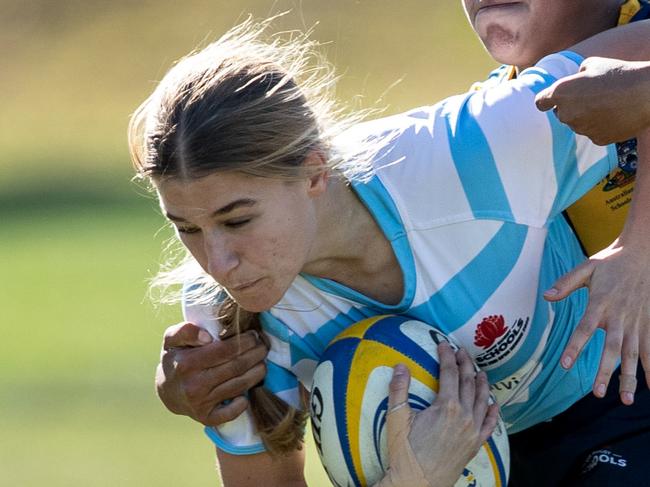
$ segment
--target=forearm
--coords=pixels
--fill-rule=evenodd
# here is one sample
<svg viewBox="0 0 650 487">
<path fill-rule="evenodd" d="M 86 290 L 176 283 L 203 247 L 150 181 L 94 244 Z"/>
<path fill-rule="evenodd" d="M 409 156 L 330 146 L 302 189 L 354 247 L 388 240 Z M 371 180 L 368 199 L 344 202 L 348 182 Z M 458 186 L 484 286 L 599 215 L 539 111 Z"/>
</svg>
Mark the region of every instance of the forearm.
<svg viewBox="0 0 650 487">
<path fill-rule="evenodd" d="M 646 20 L 636 22 L 620 27 L 608 30 L 579 43 L 569 49 L 574 51 L 584 57 L 598 56 L 625 60 L 630 61 L 646 61 L 650 60 L 650 43 L 642 41 L 650 37 L 650 20 Z"/>
<path fill-rule="evenodd" d="M 638 64 L 638 75 L 639 83 L 637 93 L 639 101 L 639 109 L 645 114 L 645 118 L 648 122 L 646 127 L 650 127 L 650 61 L 646 61 Z M 646 159 L 646 166 L 650 167 L 650 157 Z M 645 144 L 647 148 L 650 144 L 647 140 Z M 646 134 L 645 136 L 646 140 L 648 137 Z M 645 150 L 646 154 L 647 150 Z"/>
<path fill-rule="evenodd" d="M 633 107 L 637 114 L 637 118 L 642 125 L 642 128 L 650 128 L 650 60 L 628 63 L 622 71 L 621 88 L 628 92 L 628 97 L 635 102 Z M 650 173 L 650 157 L 645 157 L 645 161 L 638 160 L 641 166 L 645 164 L 646 168 L 645 173 Z M 650 141 L 645 140 L 646 149 L 642 151 L 647 154 Z M 638 138 L 648 138 L 648 134 L 638 133 Z M 650 182 L 645 183 L 650 185 Z"/>
<path fill-rule="evenodd" d="M 631 205 L 623 231 L 619 240 L 619 244 L 640 250 L 644 256 L 646 252 L 650 252 L 650 128 L 640 134 L 637 139 L 638 160 L 635 186 Z"/>
<path fill-rule="evenodd" d="M 267 452 L 249 455 L 232 455 L 217 449 L 217 456 L 221 480 L 224 487 L 306 487 L 307 483 L 304 477 L 304 450 L 294 452 L 284 456 L 273 457 Z"/>
</svg>

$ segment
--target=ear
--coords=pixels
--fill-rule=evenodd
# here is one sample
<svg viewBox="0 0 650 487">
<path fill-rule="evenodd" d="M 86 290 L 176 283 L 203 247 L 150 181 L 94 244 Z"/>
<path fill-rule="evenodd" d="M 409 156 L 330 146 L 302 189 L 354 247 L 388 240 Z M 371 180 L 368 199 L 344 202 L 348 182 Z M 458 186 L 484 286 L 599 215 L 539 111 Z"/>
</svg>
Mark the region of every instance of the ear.
<svg viewBox="0 0 650 487">
<path fill-rule="evenodd" d="M 308 153 L 303 162 L 302 165 L 309 175 L 307 179 L 308 187 L 308 194 L 311 196 L 320 196 L 326 191 L 330 170 L 327 164 L 325 156 L 321 150 L 313 149 Z"/>
</svg>

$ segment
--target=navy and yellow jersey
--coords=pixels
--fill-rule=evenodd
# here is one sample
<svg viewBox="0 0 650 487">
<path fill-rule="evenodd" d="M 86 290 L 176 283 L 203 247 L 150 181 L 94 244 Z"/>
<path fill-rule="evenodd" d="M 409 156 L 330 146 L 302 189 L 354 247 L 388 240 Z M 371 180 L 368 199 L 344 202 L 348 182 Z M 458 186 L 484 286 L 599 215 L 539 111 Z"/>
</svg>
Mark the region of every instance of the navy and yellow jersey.
<svg viewBox="0 0 650 487">
<path fill-rule="evenodd" d="M 620 235 L 626 218 L 633 191 L 637 160 L 636 139 L 617 144 L 619 164 L 617 168 L 601 181 L 587 194 L 566 210 L 565 216 L 573 228 L 586 254 L 592 255 L 607 246 Z M 622 5 L 619 17 L 619 25 L 650 18 L 650 0 L 628 0 Z M 478 89 L 516 78 L 517 70 L 512 66 L 504 65 L 493 71 L 485 82 L 473 84 L 472 89 Z"/>
</svg>

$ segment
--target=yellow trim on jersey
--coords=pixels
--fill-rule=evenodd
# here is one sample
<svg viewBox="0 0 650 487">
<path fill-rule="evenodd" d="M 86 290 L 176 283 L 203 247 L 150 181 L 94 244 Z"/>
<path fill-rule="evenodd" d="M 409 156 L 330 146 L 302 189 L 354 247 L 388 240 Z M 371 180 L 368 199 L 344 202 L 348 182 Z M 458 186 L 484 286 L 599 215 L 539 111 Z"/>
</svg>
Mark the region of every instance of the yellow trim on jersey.
<svg viewBox="0 0 650 487">
<path fill-rule="evenodd" d="M 633 17 L 638 13 L 641 8 L 639 0 L 628 0 L 621 6 L 619 20 L 617 25 L 624 25 L 630 22 Z"/>
</svg>

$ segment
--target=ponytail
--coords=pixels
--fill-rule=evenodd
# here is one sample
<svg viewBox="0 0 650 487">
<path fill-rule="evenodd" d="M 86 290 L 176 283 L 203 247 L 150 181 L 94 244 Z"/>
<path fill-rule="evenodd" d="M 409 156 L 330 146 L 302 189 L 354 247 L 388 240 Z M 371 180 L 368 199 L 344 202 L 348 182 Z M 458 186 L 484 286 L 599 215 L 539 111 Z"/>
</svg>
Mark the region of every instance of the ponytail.
<svg viewBox="0 0 650 487">
<path fill-rule="evenodd" d="M 260 384 L 252 388 L 249 392 L 250 407 L 256 429 L 269 453 L 275 456 L 287 454 L 294 451 L 302 449 L 307 414 L 291 406 Z M 219 305 L 219 319 L 222 326 L 221 338 L 234 336 L 249 330 L 256 330 L 264 343 L 269 349 L 270 344 L 262 329 L 258 313 L 251 313 L 240 307 L 231 297 L 226 295 Z"/>
</svg>

